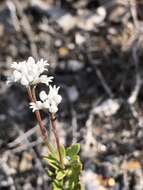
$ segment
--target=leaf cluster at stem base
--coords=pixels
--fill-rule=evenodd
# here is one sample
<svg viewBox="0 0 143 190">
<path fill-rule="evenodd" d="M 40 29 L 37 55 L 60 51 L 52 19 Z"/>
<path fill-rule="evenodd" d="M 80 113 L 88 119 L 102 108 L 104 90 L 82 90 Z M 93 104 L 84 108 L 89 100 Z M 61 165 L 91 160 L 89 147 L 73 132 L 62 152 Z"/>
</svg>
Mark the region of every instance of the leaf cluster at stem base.
<svg viewBox="0 0 143 190">
<path fill-rule="evenodd" d="M 51 153 L 47 156 L 44 156 L 44 158 L 48 163 L 48 168 L 47 173 L 50 178 L 51 178 L 52 186 L 52 190 L 82 190 L 82 186 L 80 182 L 80 177 L 82 170 L 82 164 L 78 155 L 78 154 L 80 150 L 80 146 L 79 144 L 75 144 L 65 149 L 65 147 L 64 146 L 60 146 L 60 150 L 63 158 L 64 164 L 64 168 L 62 168 L 58 158 L 58 154 L 57 152 L 53 153 Z"/>
</svg>

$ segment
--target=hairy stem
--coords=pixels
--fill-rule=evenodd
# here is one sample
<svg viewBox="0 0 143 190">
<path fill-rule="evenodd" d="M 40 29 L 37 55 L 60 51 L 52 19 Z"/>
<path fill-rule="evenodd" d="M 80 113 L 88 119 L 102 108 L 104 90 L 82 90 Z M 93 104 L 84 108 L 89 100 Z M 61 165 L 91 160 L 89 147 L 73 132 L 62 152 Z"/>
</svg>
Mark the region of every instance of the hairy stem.
<svg viewBox="0 0 143 190">
<path fill-rule="evenodd" d="M 50 152 L 52 152 L 52 148 L 48 141 L 48 134 L 46 129 L 43 123 L 40 112 L 38 111 L 40 110 L 36 110 L 35 113 L 36 118 L 38 123 L 40 127 L 41 133 L 45 142 L 47 145 Z M 37 103 L 36 102 L 35 90 L 34 92 L 35 89 L 33 88 L 34 89 L 32 92 L 30 85 L 27 89 L 28 94 L 31 102 Z"/>
<path fill-rule="evenodd" d="M 59 156 L 60 164 L 61 162 L 61 167 L 64 168 L 63 158 L 61 152 L 60 147 L 60 143 L 59 138 L 56 127 L 56 118 L 54 114 L 50 114 L 51 118 L 50 117 L 51 123 L 51 124 L 53 131 L 56 141 L 57 148 Z"/>
</svg>

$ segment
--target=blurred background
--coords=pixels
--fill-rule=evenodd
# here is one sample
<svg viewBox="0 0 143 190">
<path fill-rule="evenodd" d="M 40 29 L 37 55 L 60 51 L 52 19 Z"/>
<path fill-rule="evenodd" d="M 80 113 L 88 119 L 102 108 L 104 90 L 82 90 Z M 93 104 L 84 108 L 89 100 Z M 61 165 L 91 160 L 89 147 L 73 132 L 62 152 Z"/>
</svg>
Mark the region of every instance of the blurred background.
<svg viewBox="0 0 143 190">
<path fill-rule="evenodd" d="M 47 59 L 50 65 L 49 74 L 55 77 L 54 82 L 61 87 L 60 92 L 63 98 L 57 117 L 57 124 L 61 142 L 67 146 L 78 141 L 81 145 L 81 150 L 80 154 L 84 167 L 84 171 L 81 177 L 82 182 L 85 184 L 86 190 L 143 190 L 143 111 L 143 94 L 142 87 L 143 67 L 142 63 L 143 53 L 143 0 L 24 0 L 0 0 L 0 114 L 0 190 L 50 190 L 50 181 L 45 171 L 46 165 L 41 156 L 47 154 L 47 147 L 43 144 L 39 133 L 37 129 L 35 117 L 29 109 L 27 93 L 25 88 L 15 84 L 10 85 L 6 85 L 6 81 L 11 72 L 10 66 L 13 61 L 17 61 L 26 60 L 29 56 L 33 56 L 37 60 L 41 58 Z M 48 118 L 46 114 L 42 113 L 43 120 L 48 125 Z M 44 86 L 39 86 L 39 89 L 44 89 Z M 53 138 L 51 134 L 51 143 Z M 50 130 L 47 126 L 50 134 Z"/>
</svg>

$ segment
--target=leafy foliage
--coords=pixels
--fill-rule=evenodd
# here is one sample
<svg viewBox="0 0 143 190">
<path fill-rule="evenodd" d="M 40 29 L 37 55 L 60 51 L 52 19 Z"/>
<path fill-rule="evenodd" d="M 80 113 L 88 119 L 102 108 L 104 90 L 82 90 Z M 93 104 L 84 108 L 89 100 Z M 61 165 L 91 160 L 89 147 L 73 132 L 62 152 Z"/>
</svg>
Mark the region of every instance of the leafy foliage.
<svg viewBox="0 0 143 190">
<path fill-rule="evenodd" d="M 47 172 L 52 181 L 52 186 L 53 190 L 82 190 L 82 186 L 80 183 L 80 176 L 82 169 L 82 164 L 78 155 L 78 154 L 80 150 L 80 146 L 79 144 L 76 144 L 72 145 L 66 149 L 65 148 L 64 146 L 61 146 L 60 149 L 63 159 L 64 165 L 63 169 L 60 164 L 57 152 L 56 153 L 52 153 L 47 156 L 44 156 L 44 158 L 48 163 L 48 170 Z"/>
</svg>

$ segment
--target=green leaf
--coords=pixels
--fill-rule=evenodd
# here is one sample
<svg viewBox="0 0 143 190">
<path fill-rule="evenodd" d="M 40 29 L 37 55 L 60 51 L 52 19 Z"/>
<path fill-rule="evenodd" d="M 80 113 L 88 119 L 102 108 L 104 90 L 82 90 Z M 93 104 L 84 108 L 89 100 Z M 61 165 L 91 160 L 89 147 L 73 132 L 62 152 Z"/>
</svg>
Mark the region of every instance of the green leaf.
<svg viewBox="0 0 143 190">
<path fill-rule="evenodd" d="M 53 163 L 59 164 L 59 162 L 57 158 L 56 158 L 51 154 L 47 156 L 44 156 L 44 159 L 49 161 Z"/>
<path fill-rule="evenodd" d="M 49 177 L 52 177 L 54 175 L 52 171 L 48 170 L 47 169 L 47 173 Z"/>
<path fill-rule="evenodd" d="M 75 145 L 71 145 L 71 146 L 67 148 L 66 152 L 67 156 L 73 157 L 74 156 L 78 154 L 80 150 L 80 144 L 73 144 Z"/>
<path fill-rule="evenodd" d="M 67 176 L 71 176 L 72 174 L 72 170 L 71 169 L 67 169 Z"/>
<path fill-rule="evenodd" d="M 61 153 L 63 158 L 66 157 L 66 151 L 64 145 L 61 145 L 60 148 Z"/>
<path fill-rule="evenodd" d="M 57 170 L 58 169 L 60 168 L 60 165 L 57 159 L 53 157 L 51 156 L 53 155 L 48 155 L 50 156 L 45 156 L 44 158 L 48 163 L 50 166 Z"/>
<path fill-rule="evenodd" d="M 59 166 L 53 163 L 48 162 L 48 164 L 56 170 L 60 169 L 59 168 Z"/>
<path fill-rule="evenodd" d="M 62 171 L 59 171 L 57 174 L 56 179 L 58 180 L 62 180 L 66 175 L 66 173 Z"/>
<path fill-rule="evenodd" d="M 61 187 L 59 186 L 55 183 L 53 183 L 53 188 L 51 189 L 56 190 L 61 190 Z"/>
<path fill-rule="evenodd" d="M 54 180 L 53 185 L 53 190 L 62 190 L 63 182 L 62 181 Z"/>
</svg>

